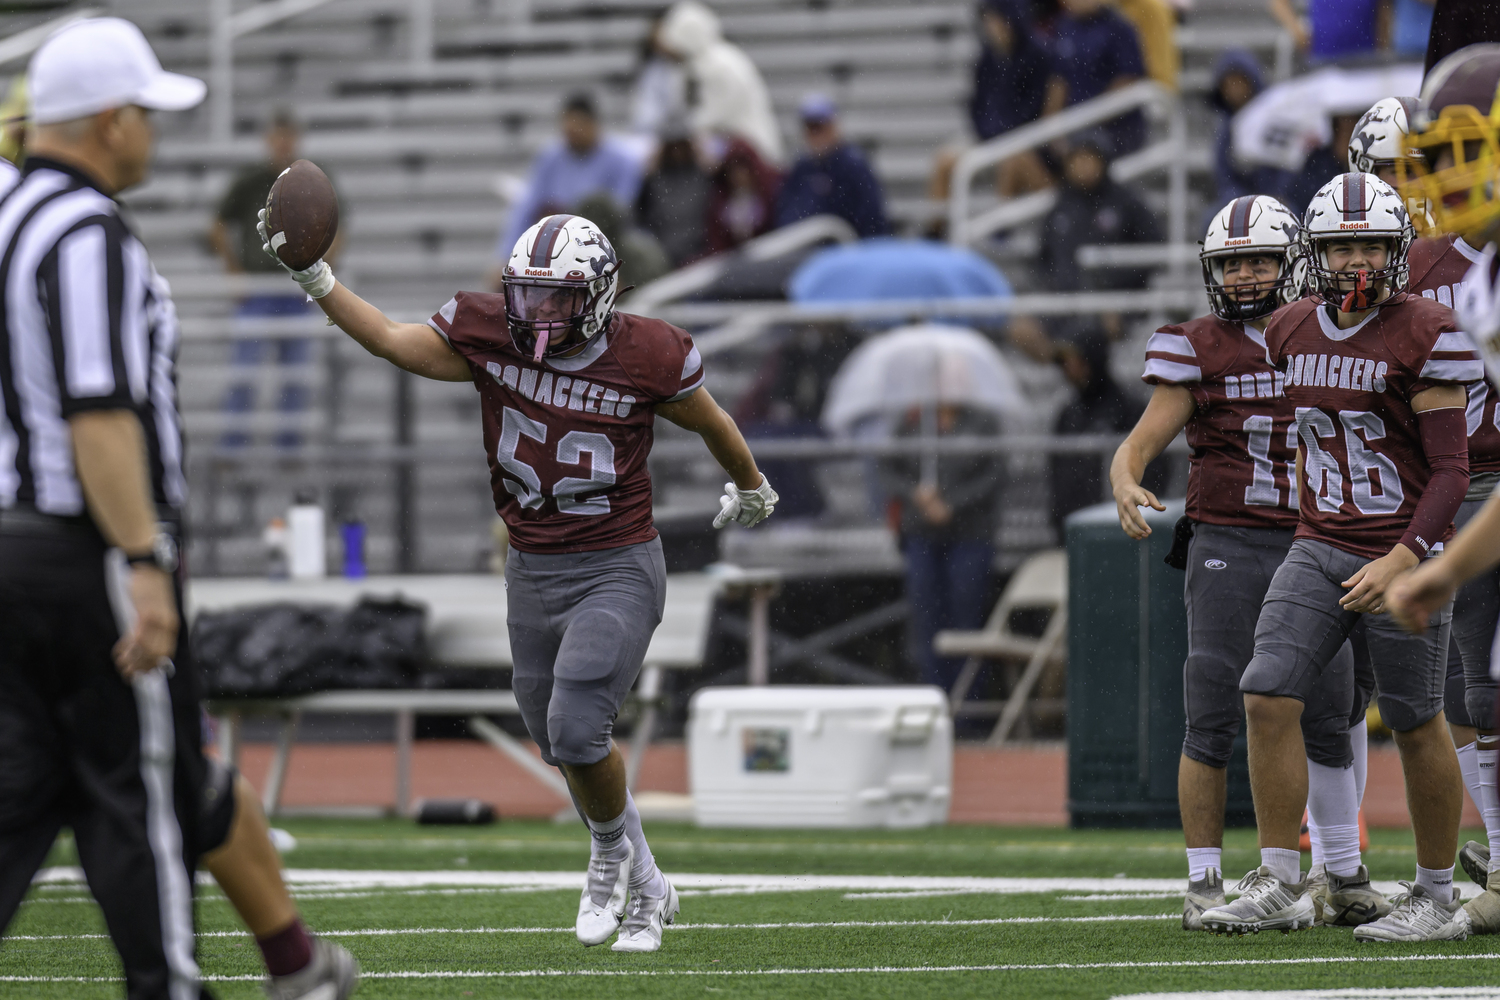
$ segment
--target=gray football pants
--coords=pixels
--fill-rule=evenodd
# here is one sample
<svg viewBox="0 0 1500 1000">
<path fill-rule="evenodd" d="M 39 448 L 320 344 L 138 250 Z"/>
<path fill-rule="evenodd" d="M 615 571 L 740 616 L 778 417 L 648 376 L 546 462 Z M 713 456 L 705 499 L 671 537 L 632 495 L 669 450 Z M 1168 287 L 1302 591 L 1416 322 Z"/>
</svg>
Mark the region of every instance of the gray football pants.
<svg viewBox="0 0 1500 1000">
<path fill-rule="evenodd" d="M 1404 632 L 1388 614 L 1368 615 L 1342 609 L 1337 602 L 1347 592 L 1340 584 L 1370 560 L 1309 539 L 1295 540 L 1268 590 L 1255 635 L 1255 654 L 1240 683 L 1243 692 L 1298 698 L 1306 703 L 1321 686 L 1348 683 L 1339 677 L 1346 672 L 1334 657 L 1356 627 L 1361 625 L 1373 672 L 1382 719 L 1395 732 L 1411 732 L 1441 712 L 1451 621 L 1451 604 L 1434 616 L 1427 631 L 1419 637 Z"/>
<path fill-rule="evenodd" d="M 1255 651 L 1255 633 L 1264 597 L 1292 542 L 1293 529 L 1235 527 L 1197 523 L 1189 546 L 1184 595 L 1188 624 L 1188 655 L 1184 668 L 1184 702 L 1187 724 L 1182 753 L 1192 760 L 1218 769 L 1228 765 L 1244 711 L 1240 681 Z M 1309 694 L 1301 721 L 1308 758 L 1335 768 L 1349 765 L 1348 718 L 1354 697 L 1350 680 L 1318 687 Z M 1341 666 L 1338 676 L 1352 680 L 1352 657 L 1347 643 L 1337 651 Z"/>
<path fill-rule="evenodd" d="M 659 538 L 635 545 L 573 554 L 532 554 L 510 549 L 505 570 L 508 626 L 513 658 L 513 688 L 527 729 L 548 764 L 591 765 L 609 756 L 614 721 L 641 668 L 650 639 L 664 612 L 666 572 Z"/>
</svg>

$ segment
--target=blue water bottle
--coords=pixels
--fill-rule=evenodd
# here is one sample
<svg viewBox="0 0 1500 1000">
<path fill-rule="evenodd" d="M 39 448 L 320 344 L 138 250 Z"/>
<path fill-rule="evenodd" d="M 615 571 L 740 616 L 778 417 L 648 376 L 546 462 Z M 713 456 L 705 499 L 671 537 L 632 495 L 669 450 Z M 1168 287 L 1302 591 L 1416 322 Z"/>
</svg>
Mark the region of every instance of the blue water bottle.
<svg viewBox="0 0 1500 1000">
<path fill-rule="evenodd" d="M 361 521 L 352 521 L 342 524 L 341 531 L 344 552 L 343 573 L 346 578 L 357 579 L 366 577 L 365 549 L 366 527 Z"/>
</svg>

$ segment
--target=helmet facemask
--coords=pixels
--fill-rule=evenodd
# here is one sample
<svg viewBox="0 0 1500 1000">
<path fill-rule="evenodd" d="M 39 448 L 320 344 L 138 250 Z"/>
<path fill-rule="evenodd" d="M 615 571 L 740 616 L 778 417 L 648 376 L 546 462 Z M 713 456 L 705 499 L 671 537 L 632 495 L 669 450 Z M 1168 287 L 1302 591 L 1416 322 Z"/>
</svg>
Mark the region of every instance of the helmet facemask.
<svg viewBox="0 0 1500 1000">
<path fill-rule="evenodd" d="M 1263 318 L 1295 298 L 1294 257 L 1284 250 L 1256 249 L 1237 249 L 1210 255 L 1201 255 L 1201 262 L 1204 282 L 1214 316 L 1229 322 L 1246 322 Z M 1280 258 L 1276 275 L 1272 280 L 1226 285 L 1224 281 L 1225 263 L 1232 258 L 1257 256 Z M 1247 296 L 1248 291 L 1256 293 L 1253 297 Z"/>
<path fill-rule="evenodd" d="M 594 308 L 603 289 L 593 287 L 604 284 L 603 280 L 590 283 L 519 278 L 506 275 L 503 279 L 508 327 L 516 349 L 538 363 L 542 358 L 561 355 L 577 348 L 598 331 Z"/>
<path fill-rule="evenodd" d="M 1447 106 L 1428 127 L 1410 137 L 1411 144 L 1423 153 L 1423 159 L 1401 159 L 1396 164 L 1399 190 L 1409 203 L 1420 200 L 1427 209 L 1426 214 L 1412 213 L 1424 237 L 1455 233 L 1471 237 L 1475 245 L 1484 245 L 1500 218 L 1500 187 L 1496 181 L 1500 168 L 1500 140 L 1496 137 L 1500 123 L 1469 105 Z"/>
<path fill-rule="evenodd" d="M 1307 238 L 1306 245 L 1310 290 L 1325 303 L 1332 305 L 1347 313 L 1362 311 L 1371 308 L 1390 296 L 1404 290 L 1409 276 L 1406 241 L 1388 236 L 1372 234 L 1355 237 L 1336 234 Z M 1387 245 L 1387 258 L 1385 266 L 1378 268 L 1342 269 L 1336 270 L 1328 263 L 1327 250 L 1329 244 L 1337 242 L 1351 242 L 1379 240 Z"/>
</svg>

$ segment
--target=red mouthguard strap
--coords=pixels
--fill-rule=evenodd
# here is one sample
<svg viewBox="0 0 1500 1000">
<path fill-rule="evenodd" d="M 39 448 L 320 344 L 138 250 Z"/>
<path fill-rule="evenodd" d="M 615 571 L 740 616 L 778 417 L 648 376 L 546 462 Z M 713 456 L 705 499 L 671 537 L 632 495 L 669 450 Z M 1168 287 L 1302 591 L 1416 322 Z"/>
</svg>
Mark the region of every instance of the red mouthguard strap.
<svg viewBox="0 0 1500 1000">
<path fill-rule="evenodd" d="M 1359 270 L 1356 276 L 1356 287 L 1345 296 L 1341 305 L 1341 310 L 1345 312 L 1351 312 L 1368 308 L 1368 298 L 1366 294 L 1367 282 L 1367 271 Z"/>
<path fill-rule="evenodd" d="M 548 345 L 550 336 L 550 331 L 546 330 L 541 330 L 537 336 L 536 343 L 532 360 L 535 364 L 540 362 Z"/>
</svg>

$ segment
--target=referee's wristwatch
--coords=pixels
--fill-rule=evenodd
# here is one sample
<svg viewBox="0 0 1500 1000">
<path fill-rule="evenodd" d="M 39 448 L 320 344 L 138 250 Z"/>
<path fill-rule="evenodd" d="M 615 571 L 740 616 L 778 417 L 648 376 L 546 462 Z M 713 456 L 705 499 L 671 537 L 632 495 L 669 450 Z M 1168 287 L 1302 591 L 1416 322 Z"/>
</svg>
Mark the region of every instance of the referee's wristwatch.
<svg viewBox="0 0 1500 1000">
<path fill-rule="evenodd" d="M 177 543 L 171 535 L 165 532 L 158 532 L 153 538 L 151 548 L 147 551 L 135 553 L 126 553 L 125 557 L 127 564 L 133 567 L 141 565 L 149 565 L 170 576 L 175 573 L 179 563 Z"/>
</svg>

